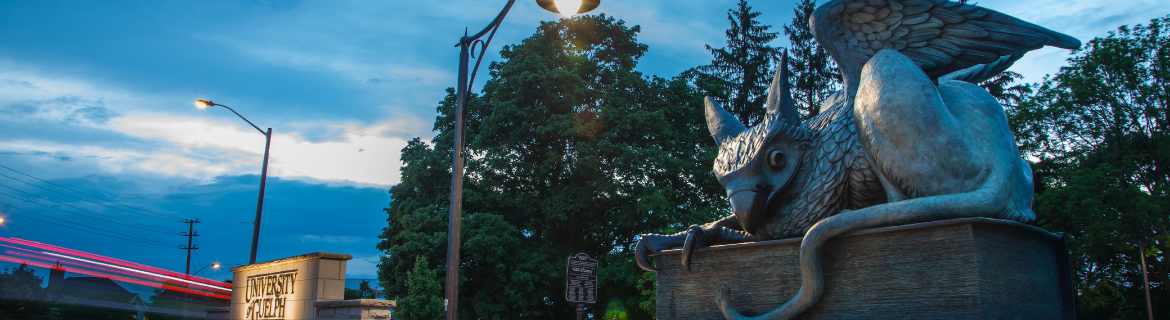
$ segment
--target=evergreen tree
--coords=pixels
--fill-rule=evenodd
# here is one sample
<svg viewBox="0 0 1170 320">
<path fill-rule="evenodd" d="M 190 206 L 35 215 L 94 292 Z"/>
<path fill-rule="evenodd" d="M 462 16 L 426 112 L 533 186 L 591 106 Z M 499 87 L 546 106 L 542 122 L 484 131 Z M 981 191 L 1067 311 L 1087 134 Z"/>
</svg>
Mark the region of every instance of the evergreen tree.
<svg viewBox="0 0 1170 320">
<path fill-rule="evenodd" d="M 652 306 L 639 286 L 651 281 L 632 259 L 638 234 L 672 231 L 727 215 L 721 189 L 709 170 L 716 151 L 706 129 L 701 95 L 682 78 L 666 79 L 647 77 L 633 70 L 648 47 L 635 41 L 640 27 L 627 27 L 624 22 L 601 14 L 542 23 L 533 36 L 501 50 L 502 62 L 490 64 L 491 77 L 481 94 L 469 97 L 467 113 L 467 172 L 464 192 L 463 249 L 461 253 L 459 318 L 466 319 L 541 319 L 574 317 L 576 308 L 564 301 L 565 258 L 576 253 L 587 253 L 601 262 L 599 304 L 587 312 L 599 316 L 607 305 Z M 403 151 L 402 182 L 392 187 L 388 221 L 378 248 L 387 254 L 379 266 L 379 277 L 389 296 L 414 300 L 412 281 L 421 277 L 414 269 L 444 270 L 455 93 L 451 89 L 440 106 L 434 129 L 439 133 L 429 145 L 414 138 Z M 652 310 L 630 308 L 627 315 L 632 319 L 652 318 Z M 437 284 L 445 280 L 442 274 L 433 275 Z"/>
<path fill-rule="evenodd" d="M 810 0 L 802 0 L 794 10 L 794 18 L 790 23 L 783 26 L 784 32 L 788 37 L 792 47 L 788 50 L 789 60 L 789 69 L 792 75 L 791 92 L 803 119 L 809 119 L 819 114 L 821 104 L 835 92 L 841 89 L 841 76 L 830 56 L 815 40 L 809 23 L 813 12 L 816 7 L 816 1 Z"/>
<path fill-rule="evenodd" d="M 706 44 L 706 48 L 714 57 L 710 65 L 701 66 L 688 73 L 701 91 L 723 104 L 724 108 L 750 127 L 761 121 L 765 113 L 764 105 L 780 51 L 769 44 L 779 36 L 777 32 L 768 32 L 770 25 L 762 25 L 757 19 L 761 13 L 752 11 L 746 0 L 740 0 L 737 9 L 728 10 L 728 17 L 731 27 L 725 31 L 728 46 L 718 49 Z"/>
<path fill-rule="evenodd" d="M 1009 122 L 1027 158 L 1032 159 L 1036 193 L 1033 207 L 1038 217 L 1038 225 L 1050 231 L 1064 233 L 1069 245 L 1078 316 L 1085 319 L 1125 318 L 1130 319 L 1146 318 L 1146 312 L 1140 260 L 1145 255 L 1155 316 L 1170 314 L 1170 260 L 1165 259 L 1170 242 L 1170 124 L 1170 16 L 1153 20 L 1148 26 L 1124 27 L 1106 37 L 1090 40 L 1057 74 L 1024 89 L 1005 83 L 984 83 L 985 87 L 1017 89 L 1000 91 L 1001 101 L 1006 101 Z M 1138 251 L 1136 236 L 1148 234 L 1145 252 Z M 1023 95 L 1018 104 L 1011 103 L 1013 93 Z"/>
<path fill-rule="evenodd" d="M 420 320 L 439 319 L 443 317 L 443 289 L 440 282 L 436 278 L 436 272 L 430 269 L 427 258 L 420 256 L 416 259 L 413 269 L 407 272 L 405 283 L 407 290 L 407 294 L 398 300 L 398 317 L 407 320 Z"/>
</svg>

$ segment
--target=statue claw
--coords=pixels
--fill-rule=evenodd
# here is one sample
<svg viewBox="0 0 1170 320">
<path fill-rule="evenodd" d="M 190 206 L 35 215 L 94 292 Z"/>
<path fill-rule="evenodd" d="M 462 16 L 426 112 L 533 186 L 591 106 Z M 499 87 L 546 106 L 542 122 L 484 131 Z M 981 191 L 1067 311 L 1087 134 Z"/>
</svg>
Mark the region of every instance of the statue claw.
<svg viewBox="0 0 1170 320">
<path fill-rule="evenodd" d="M 647 247 L 648 245 L 643 235 L 643 239 L 640 240 L 636 246 L 635 255 L 635 260 L 639 267 L 647 271 L 656 272 L 661 271 L 661 269 L 657 268 L 651 263 L 648 260 L 649 249 Z"/>
<path fill-rule="evenodd" d="M 689 272 L 692 272 L 690 265 L 692 254 L 697 245 L 703 242 L 704 233 L 701 227 L 694 225 L 688 229 L 685 242 L 682 248 L 681 257 L 683 267 Z"/>
</svg>

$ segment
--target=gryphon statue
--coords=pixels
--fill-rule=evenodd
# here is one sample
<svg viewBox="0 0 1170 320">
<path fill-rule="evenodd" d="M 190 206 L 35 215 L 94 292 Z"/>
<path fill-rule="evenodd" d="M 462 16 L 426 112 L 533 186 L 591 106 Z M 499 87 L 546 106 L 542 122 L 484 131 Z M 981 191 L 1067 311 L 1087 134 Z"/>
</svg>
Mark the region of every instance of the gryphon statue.
<svg viewBox="0 0 1170 320">
<path fill-rule="evenodd" d="M 640 267 L 656 272 L 646 255 L 681 246 L 683 264 L 688 270 L 694 247 L 804 236 L 800 251 L 801 287 L 794 298 L 756 319 L 791 319 L 817 303 L 824 289 L 819 250 L 831 237 L 859 229 L 965 217 L 987 217 L 1030 223 L 1036 219 L 1031 209 L 1033 187 L 1029 165 L 1021 159 L 1001 105 L 987 91 L 975 85 L 1007 69 L 1026 52 L 1046 46 L 1075 49 L 1079 40 L 986 8 L 942 0 L 834 0 L 816 8 L 810 22 L 815 37 L 839 65 L 845 88 L 826 101 L 819 116 L 801 123 L 789 93 L 785 57 L 770 89 L 765 121 L 749 129 L 711 99 L 706 100 L 706 120 L 720 151 L 713 168 L 719 182 L 725 187 L 734 215 L 672 235 L 642 235 L 635 257 Z M 730 290 L 725 283 L 719 290 L 718 305 L 727 319 L 749 319 L 736 311 L 730 299 Z"/>
</svg>

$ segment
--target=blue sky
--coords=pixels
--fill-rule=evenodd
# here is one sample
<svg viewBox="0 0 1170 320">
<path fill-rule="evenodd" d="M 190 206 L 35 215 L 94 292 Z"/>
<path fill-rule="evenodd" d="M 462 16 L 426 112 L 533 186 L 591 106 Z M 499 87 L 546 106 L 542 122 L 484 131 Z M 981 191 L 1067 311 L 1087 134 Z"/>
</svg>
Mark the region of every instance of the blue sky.
<svg viewBox="0 0 1170 320">
<path fill-rule="evenodd" d="M 376 237 L 385 223 L 382 210 L 390 200 L 387 188 L 399 181 L 399 151 L 414 136 L 430 141 L 437 103 L 455 82 L 458 50 L 452 47 L 465 28 L 479 29 L 491 20 L 506 1 L 459 0 L 445 1 L 209 1 L 0 1 L 0 163 L 32 175 L 127 204 L 182 217 L 198 218 L 202 262 L 246 263 L 252 225 L 232 221 L 250 221 L 254 212 L 264 137 L 225 109 L 196 110 L 191 102 L 203 98 L 233 107 L 262 128 L 273 127 L 274 134 L 259 261 L 317 251 L 355 254 L 349 268 L 350 277 L 373 277 L 378 255 Z M 727 12 L 737 1 L 607 0 L 593 13 L 604 13 L 643 27 L 639 39 L 650 46 L 638 69 L 646 74 L 668 77 L 711 60 L 702 45 L 723 46 Z M 1158 1 L 1052 0 L 1026 1 L 992 0 L 977 3 L 1085 40 L 1105 35 L 1119 25 L 1143 23 L 1168 12 Z M 28 239 L 181 271 L 185 252 L 86 234 L 12 216 L 0 228 L 0 236 Z M 540 21 L 559 17 L 523 0 L 516 5 L 497 35 L 486 59 L 497 60 L 502 45 L 515 43 L 531 34 Z M 1046 49 L 1029 54 L 1013 68 L 1034 82 L 1057 70 L 1068 56 L 1068 50 Z M 790 21 L 795 1 L 756 1 L 751 2 L 764 23 L 778 27 Z M 129 220 L 180 230 L 181 224 L 114 210 L 101 212 Z M 134 230 L 103 222 L 69 217 L 42 207 L 36 211 L 127 234 Z M 0 183 L 49 196 L 54 195 L 0 176 Z M 139 234 L 178 245 L 185 239 L 178 236 Z M 37 206 L 1 196 L 0 201 L 31 209 Z M 56 200 L 98 210 L 103 208 L 55 196 Z M 225 270 L 208 275 L 221 280 L 230 276 Z"/>
</svg>

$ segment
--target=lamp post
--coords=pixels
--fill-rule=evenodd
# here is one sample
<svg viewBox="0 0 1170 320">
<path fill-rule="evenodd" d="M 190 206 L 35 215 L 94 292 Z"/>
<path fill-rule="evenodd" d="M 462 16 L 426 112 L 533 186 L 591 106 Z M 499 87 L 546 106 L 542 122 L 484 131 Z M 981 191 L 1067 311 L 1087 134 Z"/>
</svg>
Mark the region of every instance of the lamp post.
<svg viewBox="0 0 1170 320">
<path fill-rule="evenodd" d="M 470 89 L 487 48 L 503 20 L 517 0 L 509 0 L 497 17 L 486 27 L 474 35 L 464 35 L 455 46 L 460 48 L 459 73 L 455 111 L 454 142 L 452 158 L 452 183 L 450 201 L 447 266 L 445 289 L 445 316 L 447 320 L 456 320 L 458 305 L 458 291 L 460 256 L 460 241 L 462 194 L 464 170 L 463 146 L 467 93 Z M 566 17 L 591 11 L 599 5 L 600 0 L 536 0 L 537 5 L 549 11 L 561 14 Z M 477 45 L 480 53 L 475 65 L 471 70 L 470 79 L 468 74 L 469 61 Z M 574 8 L 578 10 L 561 10 L 558 8 Z M 484 35 L 488 36 L 486 40 L 480 40 Z"/>
<path fill-rule="evenodd" d="M 254 264 L 256 261 L 258 242 L 264 197 L 266 178 L 266 173 L 268 164 L 270 143 L 271 143 L 272 129 L 268 127 L 267 131 L 261 129 L 238 113 L 229 107 L 221 104 L 217 104 L 210 101 L 202 100 L 198 100 L 195 104 L 199 109 L 203 109 L 214 106 L 219 106 L 231 111 L 252 126 L 262 134 L 266 135 L 266 142 L 260 184 L 258 201 L 255 220 L 250 253 L 249 264 Z"/>
</svg>

